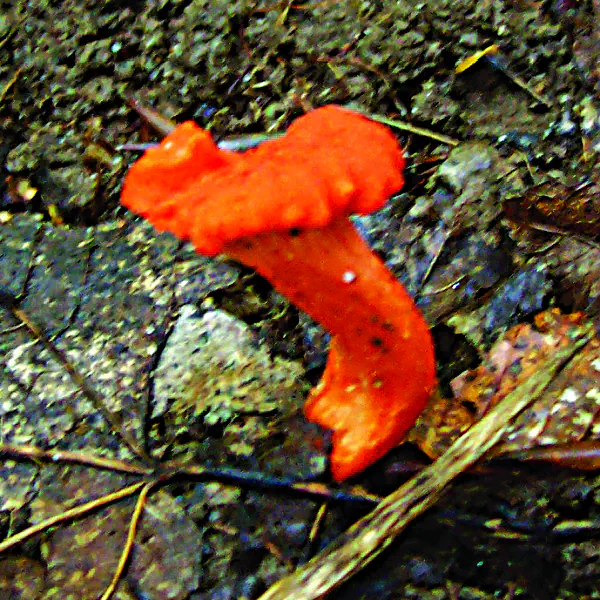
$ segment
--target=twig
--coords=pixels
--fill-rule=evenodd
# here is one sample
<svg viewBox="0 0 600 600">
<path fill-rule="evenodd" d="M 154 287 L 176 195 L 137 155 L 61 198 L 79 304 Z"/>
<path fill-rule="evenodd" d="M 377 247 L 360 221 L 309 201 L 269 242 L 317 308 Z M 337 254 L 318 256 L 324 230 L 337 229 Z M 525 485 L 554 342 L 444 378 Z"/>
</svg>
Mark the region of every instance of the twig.
<svg viewBox="0 0 600 600">
<path fill-rule="evenodd" d="M 243 151 L 258 146 L 264 142 L 273 140 L 282 137 L 283 134 L 277 133 L 269 134 L 251 134 L 220 139 L 216 142 L 218 147 L 223 150 L 236 151 Z M 159 145 L 155 142 L 149 142 L 147 143 L 127 143 L 116 147 L 116 151 L 137 151 L 142 152 Z"/>
<path fill-rule="evenodd" d="M 403 121 L 388 118 L 380 115 L 367 112 L 358 111 L 373 120 L 381 123 L 393 128 L 405 131 L 421 136 L 430 138 L 453 147 L 459 146 L 460 141 L 445 135 L 423 128 L 412 125 Z"/>
<path fill-rule="evenodd" d="M 541 365 L 535 376 L 529 379 L 509 394 L 480 421 L 474 425 L 453 444 L 444 455 L 381 502 L 376 509 L 355 524 L 333 544 L 291 575 L 284 577 L 263 594 L 259 600 L 314 600 L 322 597 L 363 568 L 386 549 L 407 524 L 436 502 L 450 482 L 478 460 L 499 441 L 512 419 L 540 396 L 555 377 L 558 370 L 564 367 L 595 334 L 593 326 L 589 325 L 581 329 L 568 347 L 560 349 Z"/>
<path fill-rule="evenodd" d="M 11 536 L 0 543 L 0 553 L 8 549 L 32 536 L 42 532 L 60 523 L 81 517 L 92 511 L 102 507 L 133 495 L 146 484 L 143 482 L 139 482 L 115 492 L 80 505 L 49 518 L 23 530 L 16 534 Z"/>
<path fill-rule="evenodd" d="M 128 94 L 126 97 L 128 104 L 152 126 L 161 134 L 165 136 L 172 132 L 176 126 L 175 122 L 165 117 L 159 112 L 142 102 L 133 95 Z"/>
<path fill-rule="evenodd" d="M 295 492 L 337 501 L 344 501 L 363 502 L 375 504 L 381 500 L 380 496 L 354 490 L 335 489 L 321 483 L 303 482 L 298 482 L 293 478 L 277 477 L 266 474 L 229 467 L 218 467 L 214 468 L 185 464 L 174 461 L 162 464 L 162 473 L 169 478 L 180 477 L 208 479 L 232 483 L 238 485 L 248 485 L 260 488 Z"/>
<path fill-rule="evenodd" d="M 152 474 L 152 470 L 142 466 L 118 460 L 110 459 L 82 453 L 52 449 L 53 450 L 44 450 L 32 445 L 20 445 L 0 444 L 0 455 L 4 455 L 16 458 L 20 458 L 29 459 L 35 461 L 40 460 L 58 463 L 73 463 L 103 469 L 130 474 L 147 476 Z"/>
<path fill-rule="evenodd" d="M 488 54 L 484 57 L 492 67 L 500 71 L 501 72 L 516 85 L 531 96 L 538 102 L 549 108 L 553 108 L 553 103 L 543 95 L 539 93 L 520 76 L 508 67 L 508 61 L 506 57 L 500 53 L 495 54 Z"/>
<path fill-rule="evenodd" d="M 324 502 L 319 508 L 312 525 L 308 537 L 309 543 L 313 544 L 329 507 L 328 503 Z"/>
<path fill-rule="evenodd" d="M 145 484 L 140 493 L 133 512 L 128 532 L 127 538 L 116 569 L 110 584 L 102 595 L 98 600 L 109 600 L 114 592 L 120 580 L 132 550 L 139 521 L 141 517 L 147 496 L 151 489 L 156 485 L 157 481 L 152 481 Z"/>
<path fill-rule="evenodd" d="M 8 31 L 0 42 L 0 51 L 8 42 L 17 32 L 19 27 L 30 17 L 27 13 L 17 20 L 17 22 L 11 25 Z"/>
<path fill-rule="evenodd" d="M 0 89 L 0 103 L 3 101 L 11 87 L 16 83 L 23 69 L 19 68 L 15 72 L 13 76 L 5 85 L 1 91 Z"/>
</svg>

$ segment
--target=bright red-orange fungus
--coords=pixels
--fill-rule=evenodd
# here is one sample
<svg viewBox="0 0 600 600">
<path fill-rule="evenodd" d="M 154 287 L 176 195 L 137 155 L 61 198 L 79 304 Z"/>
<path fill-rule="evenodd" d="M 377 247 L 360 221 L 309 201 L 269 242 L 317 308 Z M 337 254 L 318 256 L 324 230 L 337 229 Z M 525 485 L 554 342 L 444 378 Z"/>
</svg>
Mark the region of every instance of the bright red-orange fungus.
<svg viewBox="0 0 600 600">
<path fill-rule="evenodd" d="M 370 251 L 347 218 L 352 213 L 365 214 L 377 209 L 402 186 L 403 154 L 390 130 L 357 114 L 332 105 L 312 111 L 294 122 L 284 136 L 241 154 L 220 150 L 206 132 L 189 122 L 183 124 L 134 164 L 125 179 L 121 202 L 153 223 L 157 229 L 170 231 L 182 239 L 191 240 L 199 252 L 210 256 L 221 252 L 254 268 L 290 299 L 333 334 L 328 361 L 321 383 L 311 392 L 305 407 L 306 417 L 333 431 L 332 473 L 338 481 L 362 471 L 398 444 L 421 412 L 435 385 L 435 365 L 433 345 L 427 324 L 404 289 L 375 254 Z"/>
</svg>

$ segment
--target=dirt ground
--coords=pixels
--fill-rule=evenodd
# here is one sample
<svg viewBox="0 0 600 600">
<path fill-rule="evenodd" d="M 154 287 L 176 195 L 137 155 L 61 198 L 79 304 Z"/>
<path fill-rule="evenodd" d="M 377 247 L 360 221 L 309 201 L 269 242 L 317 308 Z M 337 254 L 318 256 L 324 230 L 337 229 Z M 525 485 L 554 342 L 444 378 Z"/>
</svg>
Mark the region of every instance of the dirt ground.
<svg viewBox="0 0 600 600">
<path fill-rule="evenodd" d="M 0 599 L 93 599 L 102 597 L 117 568 L 140 493 L 149 493 L 128 562 L 113 594 L 118 599 L 224 600 L 259 597 L 268 587 L 306 561 L 372 508 L 373 497 L 389 493 L 426 461 L 417 448 L 399 448 L 350 484 L 337 489 L 327 473 L 327 434 L 303 420 L 301 408 L 308 389 L 319 380 L 327 355 L 327 334 L 252 272 L 229 261 L 205 259 L 168 235 L 159 234 L 118 205 L 123 176 L 139 153 L 121 146 L 159 141 L 160 135 L 132 105 L 138 101 L 176 123 L 192 119 L 220 138 L 280 132 L 310 108 L 336 103 L 363 111 L 388 124 L 406 150 L 406 187 L 380 210 L 355 224 L 408 289 L 433 329 L 441 393 L 452 396 L 452 378 L 477 365 L 500 335 L 543 310 L 581 311 L 598 326 L 600 299 L 600 9 L 599 0 L 414 0 L 395 2 L 137 0 L 128 4 L 112 1 L 0 2 L 0 439 L 0 539 L 10 540 L 23 530 L 31 534 L 0 547 Z M 600 482 L 596 471 L 582 472 L 547 464 L 501 462 L 465 476 L 380 557 L 327 597 L 349 599 L 600 598 Z M 600 438 L 600 399 L 587 390 L 595 405 L 585 429 L 591 442 Z M 300 490 L 292 485 L 306 480 L 320 485 Z M 89 502 L 80 516 L 67 511 Z"/>
</svg>

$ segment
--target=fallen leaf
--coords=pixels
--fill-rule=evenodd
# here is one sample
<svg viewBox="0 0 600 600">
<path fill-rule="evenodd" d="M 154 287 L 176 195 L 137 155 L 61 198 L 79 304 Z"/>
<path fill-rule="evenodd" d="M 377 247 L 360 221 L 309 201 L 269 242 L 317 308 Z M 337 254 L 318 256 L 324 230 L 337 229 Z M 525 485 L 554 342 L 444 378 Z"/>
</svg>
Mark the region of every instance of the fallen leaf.
<svg viewBox="0 0 600 600">
<path fill-rule="evenodd" d="M 414 428 L 410 438 L 430 457 L 437 458 L 463 433 L 523 382 L 535 376 L 538 366 L 562 348 L 569 345 L 586 320 L 582 312 L 564 316 L 557 308 L 537 315 L 533 324 L 521 324 L 512 328 L 495 342 L 479 367 L 465 372 L 452 381 L 453 399 L 438 397 L 432 401 Z M 539 399 L 519 415 L 491 454 L 497 455 L 540 447 L 600 439 L 600 341 L 596 335 L 564 369 L 559 371 Z"/>
</svg>

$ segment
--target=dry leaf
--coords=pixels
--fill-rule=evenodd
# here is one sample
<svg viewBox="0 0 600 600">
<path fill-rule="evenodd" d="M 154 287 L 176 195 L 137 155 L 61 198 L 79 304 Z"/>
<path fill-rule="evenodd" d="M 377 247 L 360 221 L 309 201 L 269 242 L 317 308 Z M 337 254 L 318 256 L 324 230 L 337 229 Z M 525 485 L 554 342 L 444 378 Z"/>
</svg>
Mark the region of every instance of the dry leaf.
<svg viewBox="0 0 600 600">
<path fill-rule="evenodd" d="M 537 366 L 560 349 L 570 344 L 574 335 L 586 321 L 582 312 L 564 316 L 556 309 L 537 314 L 533 324 L 523 324 L 513 327 L 494 344 L 481 365 L 476 369 L 464 373 L 453 380 L 452 387 L 455 395 L 454 399 L 438 398 L 431 402 L 412 432 L 410 439 L 432 458 L 437 458 L 463 433 L 513 390 L 536 373 Z M 596 335 L 565 368 L 558 372 L 552 382 L 538 400 L 519 415 L 500 443 L 494 449 L 494 455 L 553 445 L 600 439 L 600 342 Z"/>
</svg>

